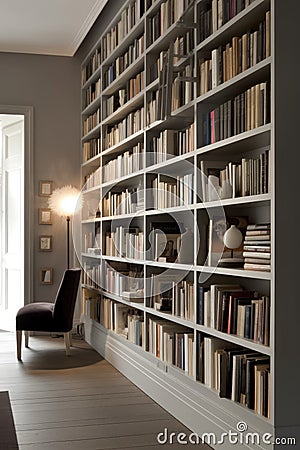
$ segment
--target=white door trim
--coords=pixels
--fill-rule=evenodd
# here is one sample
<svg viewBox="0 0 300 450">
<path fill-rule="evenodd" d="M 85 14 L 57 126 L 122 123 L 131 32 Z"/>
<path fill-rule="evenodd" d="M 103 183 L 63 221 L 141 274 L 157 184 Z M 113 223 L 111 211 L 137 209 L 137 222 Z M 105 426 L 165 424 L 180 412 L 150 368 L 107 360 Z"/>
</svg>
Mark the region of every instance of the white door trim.
<svg viewBox="0 0 300 450">
<path fill-rule="evenodd" d="M 24 115 L 24 216 L 25 214 L 24 221 L 24 305 L 33 302 L 33 264 L 34 256 L 33 252 L 34 232 L 34 181 L 33 158 L 33 107 L 29 106 L 7 105 L 0 105 L 0 114 L 20 114 Z"/>
</svg>

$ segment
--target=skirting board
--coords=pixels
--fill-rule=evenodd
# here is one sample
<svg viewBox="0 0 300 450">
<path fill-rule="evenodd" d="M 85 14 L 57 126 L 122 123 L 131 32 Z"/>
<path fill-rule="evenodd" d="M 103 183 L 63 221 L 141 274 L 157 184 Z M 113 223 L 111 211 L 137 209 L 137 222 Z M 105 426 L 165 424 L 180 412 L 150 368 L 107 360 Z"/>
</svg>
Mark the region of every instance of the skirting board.
<svg viewBox="0 0 300 450">
<path fill-rule="evenodd" d="M 193 432 L 202 437 L 204 433 L 214 433 L 205 441 L 213 448 L 219 448 L 223 450 L 232 450 L 233 444 L 225 433 L 236 433 L 239 439 L 243 439 L 243 449 L 273 449 L 273 445 L 263 443 L 263 434 L 268 433 L 273 435 L 274 430 L 269 422 L 243 407 L 226 399 L 220 399 L 216 393 L 175 369 L 174 370 L 150 355 L 138 346 L 130 343 L 114 333 L 106 330 L 94 321 L 85 319 L 85 340 L 118 370 L 161 406 Z M 241 422 L 247 423 L 247 430 L 243 433 L 237 431 L 237 424 Z M 252 434 L 259 434 L 259 438 L 252 438 Z M 247 433 L 249 443 L 244 441 Z M 224 434 L 223 442 L 218 444 Z"/>
</svg>

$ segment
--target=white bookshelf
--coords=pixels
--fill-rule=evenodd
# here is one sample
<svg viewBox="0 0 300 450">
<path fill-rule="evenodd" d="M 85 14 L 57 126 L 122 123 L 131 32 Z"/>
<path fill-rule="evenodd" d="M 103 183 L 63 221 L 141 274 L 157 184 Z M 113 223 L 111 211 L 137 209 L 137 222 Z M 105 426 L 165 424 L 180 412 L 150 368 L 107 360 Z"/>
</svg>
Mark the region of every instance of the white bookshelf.
<svg viewBox="0 0 300 450">
<path fill-rule="evenodd" d="M 289 431 L 298 432 L 296 421 L 286 422 L 284 412 L 278 416 L 277 408 L 278 380 L 285 379 L 277 365 L 283 363 L 282 349 L 277 361 L 277 345 L 280 338 L 278 312 L 283 310 L 275 293 L 277 271 L 275 229 L 276 220 L 275 173 L 275 156 L 278 152 L 275 110 L 275 90 L 280 89 L 279 85 L 275 89 L 276 71 L 274 63 L 278 50 L 275 40 L 276 28 L 282 6 L 278 0 L 255 0 L 248 6 L 203 41 L 199 43 L 199 29 L 194 28 L 194 45 L 191 55 L 194 65 L 194 76 L 199 79 L 199 60 L 220 45 L 226 45 L 235 36 L 241 36 L 249 30 L 255 29 L 267 11 L 271 10 L 271 55 L 249 68 L 200 96 L 196 82 L 192 100 L 171 113 L 171 117 L 148 124 L 145 117 L 144 127 L 109 148 L 105 148 L 103 136 L 108 128 L 122 120 L 130 113 L 143 106 L 145 116 L 148 102 L 152 94 L 159 86 L 159 79 L 149 80 L 150 67 L 161 51 L 168 49 L 169 43 L 182 33 L 184 26 L 180 23 L 173 24 L 152 44 L 149 37 L 150 20 L 160 9 L 163 0 L 156 0 L 137 22 L 117 47 L 109 55 L 82 86 L 83 98 L 87 88 L 100 77 L 101 81 L 101 94 L 90 103 L 82 107 L 82 121 L 100 107 L 101 119 L 95 127 L 82 137 L 82 144 L 96 137 L 100 137 L 100 153 L 81 163 L 83 178 L 139 143 L 143 145 L 140 169 L 134 172 L 106 181 L 84 191 L 85 203 L 94 203 L 94 209 L 105 194 L 110 192 L 115 193 L 139 184 L 149 189 L 156 173 L 176 174 L 183 170 L 183 162 L 191 167 L 196 188 L 199 177 L 200 161 L 221 160 L 226 162 L 239 161 L 242 157 L 255 155 L 268 149 L 270 157 L 270 188 L 268 193 L 204 202 L 199 201 L 187 205 L 154 210 L 146 197 L 143 210 L 129 214 L 104 216 L 100 206 L 100 216 L 94 219 L 87 216 L 83 208 L 82 235 L 93 232 L 96 225 L 100 237 L 101 255 L 92 255 L 83 250 L 81 255 L 82 261 L 91 266 L 98 264 L 102 278 L 106 276 L 107 264 L 120 271 L 129 266 L 139 267 L 143 274 L 145 290 L 150 275 L 169 270 L 183 275 L 194 283 L 194 304 L 197 308 L 197 284 L 200 273 L 207 275 L 206 284 L 242 284 L 247 289 L 257 290 L 270 297 L 271 312 L 270 346 L 265 345 L 197 323 L 197 318 L 189 320 L 149 307 L 148 289 L 144 295 L 144 303 L 129 301 L 102 287 L 93 287 L 83 283 L 83 290 L 101 298 L 106 298 L 140 312 L 144 319 L 144 348 L 127 341 L 113 331 L 106 329 L 96 321 L 84 316 L 86 340 L 106 358 L 142 389 L 187 426 L 200 435 L 205 432 L 220 434 L 225 431 L 234 430 L 241 419 L 247 423 L 249 432 L 270 433 L 274 435 Z M 122 225 L 122 221 L 139 228 L 144 232 L 144 252 L 151 223 L 170 215 L 180 222 L 187 210 L 193 219 L 192 228 L 196 231 L 204 213 L 223 207 L 228 215 L 248 215 L 250 223 L 271 222 L 271 237 L 272 255 L 270 272 L 214 267 L 201 263 L 195 240 L 193 253 L 189 264 L 155 261 L 146 256 L 140 259 L 105 254 L 105 234 L 113 227 Z M 197 334 L 219 338 L 223 341 L 270 357 L 271 384 L 270 389 L 270 419 L 266 418 L 241 404 L 218 396 L 217 392 L 198 381 L 196 370 L 191 378 L 184 371 L 156 357 L 149 352 L 149 318 L 166 321 L 190 330 L 194 337 L 193 351 L 194 365 L 199 355 Z M 207 145 L 203 145 L 202 126 L 202 115 L 254 85 L 266 81 L 270 82 L 270 122 L 252 129 Z M 181 130 L 194 122 L 194 149 L 184 154 L 149 166 L 146 159 L 146 151 L 152 138 L 165 129 Z M 144 69 L 146 86 L 135 96 L 107 117 L 103 115 L 105 99 L 119 91 L 133 77 Z M 127 50 L 130 44 L 144 34 L 144 51 L 117 78 L 104 88 L 104 75 L 110 65 Z M 192 27 L 200 22 L 200 12 L 210 0 L 197 0 L 183 17 L 183 24 Z M 105 34 L 119 21 L 122 12 L 133 2 L 128 0 L 98 40 L 95 46 L 82 63 L 83 69 L 97 49 L 101 48 Z M 245 448 L 272 448 L 262 442 L 260 446 L 248 444 Z M 221 448 L 231 448 L 230 444 L 224 443 Z M 286 402 L 281 398 L 281 404 L 286 406 Z M 280 39 L 284 34 L 280 27 Z M 293 7 L 299 9 L 294 0 Z M 289 320 L 294 320 L 290 312 Z"/>
</svg>

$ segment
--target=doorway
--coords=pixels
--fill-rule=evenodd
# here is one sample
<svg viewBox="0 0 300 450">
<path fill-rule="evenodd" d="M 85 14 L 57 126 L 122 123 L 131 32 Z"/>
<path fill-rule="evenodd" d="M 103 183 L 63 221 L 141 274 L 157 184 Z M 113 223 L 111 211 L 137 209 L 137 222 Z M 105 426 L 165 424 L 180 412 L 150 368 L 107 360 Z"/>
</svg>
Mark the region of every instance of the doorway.
<svg viewBox="0 0 300 450">
<path fill-rule="evenodd" d="M 27 252 L 31 250 L 31 234 L 28 228 L 30 224 L 31 208 L 30 202 L 28 177 L 31 171 L 27 172 L 26 168 L 31 166 L 28 157 L 31 153 L 28 148 L 28 118 L 28 113 L 14 114 L 2 112 L 0 106 L 0 330 L 12 331 L 15 329 L 15 319 L 17 310 L 30 300 L 27 295 L 31 292 L 31 283 L 28 276 L 31 271 L 31 256 L 29 261 Z M 29 268 L 25 265 L 29 262 Z"/>
</svg>

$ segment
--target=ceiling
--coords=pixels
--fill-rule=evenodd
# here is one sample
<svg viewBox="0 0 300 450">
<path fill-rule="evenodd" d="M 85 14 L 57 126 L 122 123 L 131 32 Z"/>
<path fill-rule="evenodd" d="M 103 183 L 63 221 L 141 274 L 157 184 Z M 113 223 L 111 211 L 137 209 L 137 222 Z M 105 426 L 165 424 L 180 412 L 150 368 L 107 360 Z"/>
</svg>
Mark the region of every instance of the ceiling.
<svg viewBox="0 0 300 450">
<path fill-rule="evenodd" d="M 27 53 L 51 55 L 73 56 L 96 19 L 108 0 L 0 0 L 0 52 L 8 52 Z"/>
</svg>

